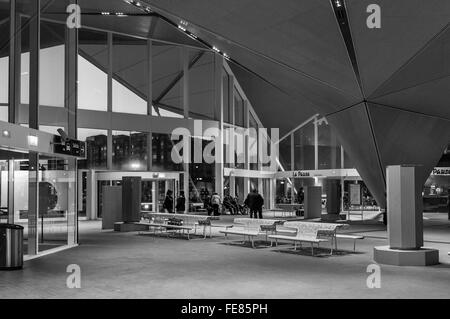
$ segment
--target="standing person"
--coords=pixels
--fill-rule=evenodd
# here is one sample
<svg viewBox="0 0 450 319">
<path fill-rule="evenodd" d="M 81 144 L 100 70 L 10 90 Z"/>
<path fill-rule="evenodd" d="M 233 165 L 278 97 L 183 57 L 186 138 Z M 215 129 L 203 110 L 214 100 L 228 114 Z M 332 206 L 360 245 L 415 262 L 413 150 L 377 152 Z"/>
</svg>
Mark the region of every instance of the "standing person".
<svg viewBox="0 0 450 319">
<path fill-rule="evenodd" d="M 212 208 L 213 208 L 214 216 L 216 216 L 220 215 L 219 212 L 220 205 L 221 201 L 220 200 L 220 196 L 215 192 L 214 192 L 211 198 Z"/>
<path fill-rule="evenodd" d="M 179 213 L 184 213 L 185 211 L 185 200 L 184 191 L 180 191 L 180 194 L 178 198 L 177 197 L 176 210 Z"/>
<path fill-rule="evenodd" d="M 258 192 L 256 189 L 253 189 L 251 193 L 248 194 L 244 204 L 248 206 L 250 210 L 250 218 L 258 218 L 262 219 L 262 208 L 264 203 L 264 199 L 262 197 Z"/>
<path fill-rule="evenodd" d="M 173 196 L 172 198 L 173 191 L 169 189 L 166 194 L 166 196 L 163 205 L 163 209 L 168 213 L 174 213 L 173 210 Z"/>
</svg>

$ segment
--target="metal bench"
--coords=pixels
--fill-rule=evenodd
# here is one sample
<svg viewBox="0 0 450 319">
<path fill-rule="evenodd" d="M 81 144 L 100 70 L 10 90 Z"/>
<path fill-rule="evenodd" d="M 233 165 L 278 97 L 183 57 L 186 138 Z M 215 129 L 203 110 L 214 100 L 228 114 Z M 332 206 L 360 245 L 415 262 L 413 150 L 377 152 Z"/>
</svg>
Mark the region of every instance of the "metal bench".
<svg viewBox="0 0 450 319">
<path fill-rule="evenodd" d="M 286 222 L 285 224 L 277 228 L 277 235 L 272 235 L 268 237 L 275 240 L 278 246 L 278 240 L 292 241 L 294 244 L 294 250 L 298 249 L 297 248 L 297 243 L 307 242 L 311 244 L 311 251 L 313 257 L 314 255 L 314 244 L 320 245 L 320 243 L 331 241 L 330 250 L 330 255 L 334 254 L 333 253 L 333 246 L 336 236 L 336 232 L 337 228 L 342 227 L 342 224 L 321 223 L 303 222 Z M 288 229 L 295 229 L 295 233 L 292 235 L 279 235 L 278 232 L 288 232 L 292 233 L 292 230 Z"/>
<path fill-rule="evenodd" d="M 232 226 L 227 226 L 225 230 L 221 230 L 220 232 L 225 234 L 226 239 L 228 234 L 237 235 L 244 235 L 244 243 L 247 236 L 251 243 L 253 248 L 255 248 L 254 243 L 254 237 L 255 237 L 262 233 L 266 233 L 266 242 L 268 238 L 267 235 L 268 235 L 267 230 L 262 230 L 260 226 L 264 225 L 266 226 L 275 225 L 278 223 L 282 223 L 286 222 L 282 220 L 264 219 L 239 218 L 235 218 Z M 275 228 L 272 230 L 275 231 Z"/>
<path fill-rule="evenodd" d="M 336 241 L 337 243 L 337 238 L 348 239 L 353 239 L 354 241 L 354 252 L 356 249 L 356 240 L 360 240 L 365 238 L 365 237 L 360 235 L 342 234 L 336 234 Z"/>
<path fill-rule="evenodd" d="M 163 230 L 168 234 L 172 231 L 179 232 L 183 235 L 186 231 L 187 233 L 187 238 L 189 241 L 190 237 L 190 232 L 193 228 L 191 226 L 183 225 L 173 225 L 168 223 L 168 219 L 163 217 L 158 216 L 154 218 L 152 222 L 143 222 L 139 223 L 145 225 L 154 230 L 153 233 L 156 234 L 156 230 L 159 229 L 162 234 Z"/>
</svg>

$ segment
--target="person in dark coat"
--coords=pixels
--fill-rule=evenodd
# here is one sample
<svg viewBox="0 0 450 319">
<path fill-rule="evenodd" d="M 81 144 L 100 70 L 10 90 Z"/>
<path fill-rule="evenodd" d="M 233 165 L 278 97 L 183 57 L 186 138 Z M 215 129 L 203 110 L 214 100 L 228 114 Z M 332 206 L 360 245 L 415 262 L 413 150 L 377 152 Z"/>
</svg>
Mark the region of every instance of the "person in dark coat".
<svg viewBox="0 0 450 319">
<path fill-rule="evenodd" d="M 180 213 L 184 213 L 185 211 L 185 200 L 184 191 L 180 191 L 180 194 L 178 198 L 177 199 L 176 207 L 176 211 Z"/>
<path fill-rule="evenodd" d="M 250 218 L 258 218 L 262 219 L 262 208 L 264 204 L 264 200 L 262 196 L 260 195 L 256 189 L 253 189 L 251 193 L 249 193 L 244 203 L 244 204 L 248 206 L 250 210 Z"/>
<path fill-rule="evenodd" d="M 163 204 L 163 208 L 166 212 L 171 213 L 173 213 L 173 198 L 172 196 L 173 192 L 172 190 L 168 190 L 166 194 L 166 196 Z"/>
</svg>

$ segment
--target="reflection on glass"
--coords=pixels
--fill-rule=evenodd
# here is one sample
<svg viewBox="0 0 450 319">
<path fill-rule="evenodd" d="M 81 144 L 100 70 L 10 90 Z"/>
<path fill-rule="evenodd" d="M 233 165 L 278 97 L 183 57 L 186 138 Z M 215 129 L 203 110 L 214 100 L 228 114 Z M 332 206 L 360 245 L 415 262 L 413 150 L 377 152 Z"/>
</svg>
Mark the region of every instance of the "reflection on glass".
<svg viewBox="0 0 450 319">
<path fill-rule="evenodd" d="M 147 170 L 147 133 L 120 131 L 112 131 L 113 144 L 112 161 L 113 165 L 113 169 L 122 170 Z"/>
<path fill-rule="evenodd" d="M 80 160 L 78 162 L 78 169 L 107 169 L 107 130 L 102 130 L 90 129 L 78 128 L 78 139 L 86 142 L 86 159 Z"/>
<path fill-rule="evenodd" d="M 175 163 L 172 159 L 172 155 L 171 154 L 173 146 L 178 142 L 171 139 L 171 134 L 166 134 L 152 133 L 152 167 L 154 171 L 183 171 L 183 165 Z"/>
</svg>

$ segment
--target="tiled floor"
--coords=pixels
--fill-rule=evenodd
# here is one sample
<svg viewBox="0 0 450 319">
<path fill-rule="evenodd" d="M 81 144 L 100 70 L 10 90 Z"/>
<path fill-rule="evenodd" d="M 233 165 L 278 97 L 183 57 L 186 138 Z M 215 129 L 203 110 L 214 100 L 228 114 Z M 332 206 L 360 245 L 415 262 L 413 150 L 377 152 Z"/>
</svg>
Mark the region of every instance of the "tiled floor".
<svg viewBox="0 0 450 319">
<path fill-rule="evenodd" d="M 293 254 L 290 244 L 277 247 L 253 249 L 239 244 L 242 238 L 230 236 L 228 241 L 218 233 L 219 227 L 214 228 L 212 239 L 205 240 L 198 238 L 191 240 L 149 236 L 135 233 L 116 233 L 109 231 L 100 231 L 100 222 L 81 222 L 81 246 L 72 249 L 26 262 L 23 271 L 0 272 L 0 298 L 254 298 L 417 298 L 450 298 L 450 258 L 447 254 L 450 250 L 450 222 L 446 220 L 446 215 L 426 214 L 425 227 L 426 246 L 440 249 L 440 265 L 429 267 L 409 267 L 381 266 L 381 288 L 369 289 L 366 284 L 368 264 L 372 264 L 372 247 L 386 244 L 386 232 L 383 225 L 354 225 L 346 231 L 364 234 L 367 239 L 357 242 L 357 253 L 352 252 L 353 245 L 351 241 L 339 242 L 340 253 L 333 256 L 311 257 L 309 249 Z M 81 266 L 81 289 L 68 289 L 66 283 L 68 275 L 66 269 L 71 263 Z M 218 224 L 230 223 L 233 217 L 227 215 Z"/>
</svg>

